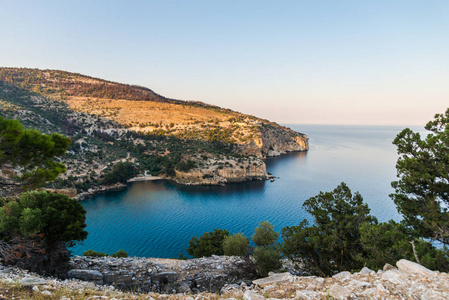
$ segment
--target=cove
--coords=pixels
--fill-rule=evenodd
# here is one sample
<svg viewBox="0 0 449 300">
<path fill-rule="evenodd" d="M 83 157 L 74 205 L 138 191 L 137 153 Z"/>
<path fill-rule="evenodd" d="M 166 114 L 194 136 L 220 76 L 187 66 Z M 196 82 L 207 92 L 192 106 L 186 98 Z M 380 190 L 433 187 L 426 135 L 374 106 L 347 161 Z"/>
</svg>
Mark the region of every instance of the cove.
<svg viewBox="0 0 449 300">
<path fill-rule="evenodd" d="M 277 177 L 274 182 L 266 181 L 255 181 L 229 184 L 225 186 L 184 186 L 165 181 L 150 181 L 130 183 L 125 190 L 101 194 L 82 202 L 87 212 L 86 229 L 89 233 L 88 238 L 81 244 L 76 245 L 72 250 L 74 254 L 80 255 L 87 250 L 103 251 L 110 254 L 122 248 L 131 256 L 172 258 L 178 256 L 181 251 L 186 256 L 186 248 L 192 236 L 199 236 L 216 228 L 226 229 L 231 233 L 243 232 L 249 238 L 260 221 L 269 220 L 279 233 L 283 227 L 297 225 L 305 218 L 311 218 L 302 208 L 303 202 L 321 191 L 332 191 L 340 182 L 345 182 L 353 192 L 359 191 L 371 209 L 371 213 L 381 221 L 392 219 L 399 220 L 400 216 L 388 194 L 393 192 L 390 182 L 396 180 L 395 164 L 397 159 L 396 148 L 391 142 L 405 126 L 342 126 L 320 125 L 288 125 L 294 130 L 308 134 L 310 139 L 310 150 L 306 152 L 298 152 L 267 159 L 267 170 Z"/>
</svg>

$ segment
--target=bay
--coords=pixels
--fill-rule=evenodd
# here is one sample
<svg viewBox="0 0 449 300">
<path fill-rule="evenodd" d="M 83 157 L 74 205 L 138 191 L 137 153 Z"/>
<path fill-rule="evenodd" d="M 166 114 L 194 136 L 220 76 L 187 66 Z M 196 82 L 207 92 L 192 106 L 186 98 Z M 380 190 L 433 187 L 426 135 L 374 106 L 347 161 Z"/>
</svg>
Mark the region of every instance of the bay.
<svg viewBox="0 0 449 300">
<path fill-rule="evenodd" d="M 294 130 L 308 134 L 310 139 L 310 150 L 267 159 L 267 170 L 277 177 L 274 182 L 266 181 L 254 181 L 243 183 L 235 183 L 224 186 L 211 186 L 197 187 L 177 185 L 167 181 L 158 181 L 136 182 L 128 185 L 127 189 L 116 192 L 108 192 L 82 202 L 87 212 L 87 230 L 90 234 L 85 241 L 72 249 L 74 254 L 80 255 L 87 250 L 103 251 L 110 254 L 122 248 L 131 256 L 175 258 L 181 252 L 186 256 L 186 248 L 192 236 L 199 236 L 216 228 L 226 229 L 231 233 L 243 232 L 249 238 L 260 221 L 269 220 L 279 233 L 284 226 L 298 225 L 304 218 L 310 219 L 310 215 L 302 209 L 303 202 L 321 191 L 331 191 L 342 182 L 346 183 L 353 192 L 359 191 L 371 209 L 371 213 L 381 221 L 401 219 L 393 202 L 388 195 L 393 192 L 390 182 L 396 180 L 395 164 L 398 157 L 392 141 L 405 126 L 346 126 L 324 125 L 287 125 Z"/>
</svg>

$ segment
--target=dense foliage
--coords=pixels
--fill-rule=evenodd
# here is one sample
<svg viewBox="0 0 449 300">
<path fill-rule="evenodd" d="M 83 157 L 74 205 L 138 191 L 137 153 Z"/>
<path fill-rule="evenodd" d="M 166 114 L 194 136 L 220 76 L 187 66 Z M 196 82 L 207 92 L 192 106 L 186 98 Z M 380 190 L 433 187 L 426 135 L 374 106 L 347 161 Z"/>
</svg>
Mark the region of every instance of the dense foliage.
<svg viewBox="0 0 449 300">
<path fill-rule="evenodd" d="M 238 233 L 227 236 L 224 240 L 223 243 L 223 249 L 224 255 L 231 256 L 246 256 L 249 252 L 249 239 L 242 233 Z"/>
<path fill-rule="evenodd" d="M 21 168 L 20 174 L 16 174 L 20 183 L 15 183 L 29 187 L 37 187 L 48 181 L 54 180 L 57 176 L 65 171 L 65 165 L 59 162 L 55 161 L 55 157 L 63 155 L 70 144 L 70 140 L 59 134 L 54 133 L 49 135 L 40 133 L 36 130 L 24 129 L 19 121 L 7 119 L 0 117 L 0 167 L 4 172 L 17 166 Z M 0 186 L 4 185 L 13 184 L 6 180 L 2 177 L 0 180 Z M 9 179 L 13 179 L 14 172 L 11 169 Z"/>
<path fill-rule="evenodd" d="M 274 226 L 270 222 L 266 221 L 260 222 L 258 227 L 255 228 L 255 231 L 251 238 L 256 246 L 253 253 L 253 260 L 259 275 L 262 276 L 267 276 L 270 271 L 278 270 L 282 265 L 280 259 L 281 259 L 280 246 L 277 242 L 279 235 L 274 229 Z"/>
<path fill-rule="evenodd" d="M 390 220 L 389 222 L 374 224 L 365 223 L 360 226 L 360 237 L 364 252 L 363 263 L 368 267 L 375 270 L 382 268 L 385 263 L 394 264 L 401 259 L 406 259 L 417 262 L 433 270 L 449 271 L 449 252 L 445 249 L 438 249 L 429 242 L 418 238 L 413 238 L 409 231 L 403 224 Z"/>
<path fill-rule="evenodd" d="M 189 242 L 189 246 L 187 248 L 187 253 L 192 256 L 196 258 L 214 255 L 224 255 L 223 244 L 224 239 L 229 235 L 228 230 L 216 229 L 212 232 L 205 232 L 202 236 L 198 238 L 194 236 Z"/>
<path fill-rule="evenodd" d="M 90 249 L 87 251 L 83 252 L 83 256 L 94 257 L 106 257 L 110 255 L 108 253 L 100 252 L 95 251 L 91 249 Z M 128 257 L 128 253 L 121 249 L 111 255 L 112 257 L 119 258 L 124 258 Z"/>
<path fill-rule="evenodd" d="M 84 240 L 87 236 L 85 220 L 85 210 L 79 202 L 66 196 L 45 191 L 32 191 L 24 193 L 17 199 L 2 199 L 0 211 L 0 236 L 4 243 L 0 251 L 4 260 L 8 263 L 16 263 L 20 266 L 38 272 L 55 273 L 63 267 L 69 256 L 68 247 L 73 246 L 75 242 Z"/>
<path fill-rule="evenodd" d="M 129 179 L 133 177 L 138 174 L 138 171 L 134 164 L 130 162 L 118 162 L 114 167 L 112 171 L 106 174 L 103 181 L 106 184 L 112 184 L 120 182 L 121 183 L 126 183 L 128 179 Z"/>
<path fill-rule="evenodd" d="M 360 240 L 360 226 L 364 223 L 372 223 L 376 220 L 369 213 L 369 209 L 367 205 L 363 203 L 363 197 L 358 193 L 352 194 L 346 184 L 343 183 L 331 192 L 321 193 L 305 201 L 303 206 L 307 212 L 311 214 L 314 220 L 314 226 L 309 226 L 308 220 L 304 220 L 297 226 L 287 227 L 283 229 L 284 246 L 284 253 L 293 259 L 301 259 L 308 268 L 322 275 L 332 275 L 335 271 L 352 270 L 357 270 L 364 266 L 358 258 L 363 249 Z"/>
<path fill-rule="evenodd" d="M 404 223 L 414 229 L 417 236 L 439 241 L 449 246 L 449 214 L 448 210 L 449 200 L 449 109 L 443 114 L 437 114 L 434 120 L 430 122 L 424 127 L 431 132 L 422 140 L 420 134 L 407 128 L 400 132 L 394 141 L 400 156 L 396 165 L 399 180 L 392 183 L 396 193 L 391 195 L 404 219 Z"/>
</svg>

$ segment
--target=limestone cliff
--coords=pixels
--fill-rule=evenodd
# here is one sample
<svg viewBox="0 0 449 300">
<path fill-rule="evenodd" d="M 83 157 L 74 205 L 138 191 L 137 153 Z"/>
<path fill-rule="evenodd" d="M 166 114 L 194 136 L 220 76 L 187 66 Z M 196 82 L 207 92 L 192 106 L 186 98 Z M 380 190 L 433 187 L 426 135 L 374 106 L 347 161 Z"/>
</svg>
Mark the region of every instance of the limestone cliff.
<svg viewBox="0 0 449 300">
<path fill-rule="evenodd" d="M 289 128 L 277 125 L 278 124 L 264 124 L 259 127 L 259 134 L 247 144 L 243 145 L 245 155 L 254 155 L 259 157 L 276 156 L 294 151 L 306 151 L 309 149 L 308 136 L 294 131 Z"/>
<path fill-rule="evenodd" d="M 251 180 L 260 180 L 267 179 L 266 164 L 260 159 L 255 158 L 251 159 L 244 159 L 236 160 L 232 159 L 220 160 L 209 160 L 203 167 L 194 169 L 187 172 L 176 171 L 175 181 L 182 184 L 195 185 L 212 185 L 223 184 L 233 182 L 239 182 Z"/>
</svg>

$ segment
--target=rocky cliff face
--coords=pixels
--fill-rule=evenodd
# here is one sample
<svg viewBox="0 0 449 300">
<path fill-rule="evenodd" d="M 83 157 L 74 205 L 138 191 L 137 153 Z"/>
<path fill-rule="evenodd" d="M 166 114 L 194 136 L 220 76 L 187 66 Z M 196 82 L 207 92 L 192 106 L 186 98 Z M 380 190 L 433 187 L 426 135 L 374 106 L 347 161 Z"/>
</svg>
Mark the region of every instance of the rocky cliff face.
<svg viewBox="0 0 449 300">
<path fill-rule="evenodd" d="M 248 258 L 219 256 L 186 260 L 147 258 L 116 258 L 108 257 L 96 258 L 75 256 L 71 261 L 73 268 L 68 274 L 69 278 L 91 281 L 103 285 L 112 285 L 122 290 L 131 290 L 139 292 L 159 292 L 172 294 L 177 293 L 198 293 L 207 291 L 218 293 L 225 284 L 240 284 L 245 281 L 250 284 L 255 275 L 255 270 Z"/>
<path fill-rule="evenodd" d="M 263 180 L 268 178 L 265 163 L 260 159 L 255 158 L 253 159 L 247 159 L 239 161 L 234 159 L 230 159 L 218 161 L 209 162 L 206 166 L 186 172 L 176 171 L 175 181 L 182 184 L 195 185 L 211 185 L 224 184 L 232 182 L 241 182 L 251 180 Z"/>
<path fill-rule="evenodd" d="M 288 152 L 299 151 L 306 151 L 309 149 L 308 136 L 304 134 L 298 133 L 286 127 L 267 125 L 265 124 L 259 128 L 260 134 L 254 139 L 253 139 L 248 143 L 244 145 L 244 151 L 245 155 L 254 155 L 258 157 L 277 156 Z"/>
</svg>

